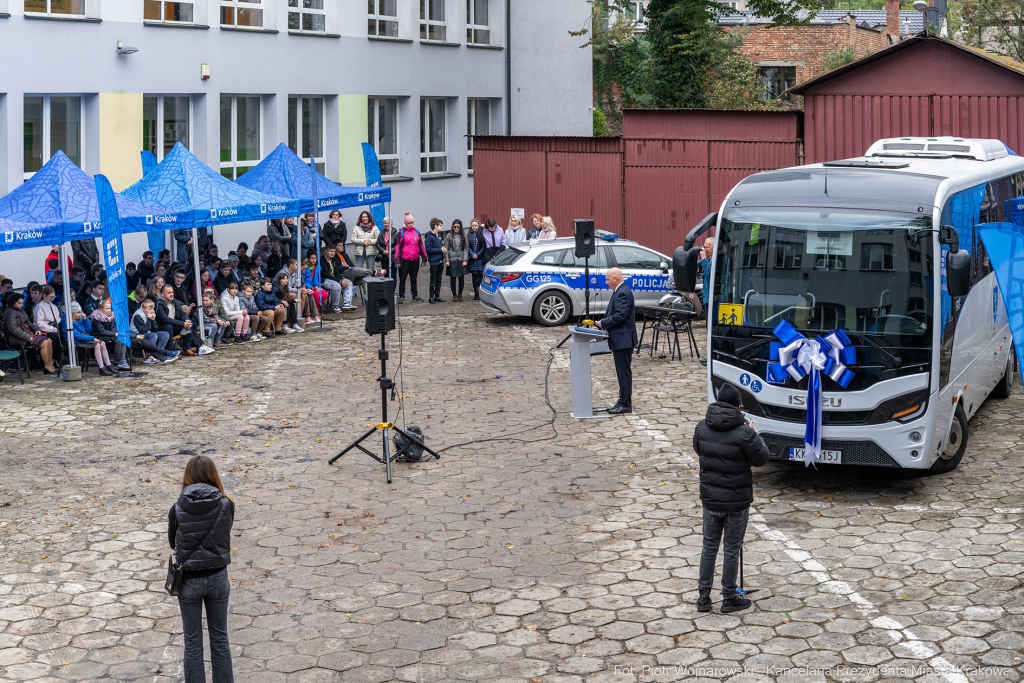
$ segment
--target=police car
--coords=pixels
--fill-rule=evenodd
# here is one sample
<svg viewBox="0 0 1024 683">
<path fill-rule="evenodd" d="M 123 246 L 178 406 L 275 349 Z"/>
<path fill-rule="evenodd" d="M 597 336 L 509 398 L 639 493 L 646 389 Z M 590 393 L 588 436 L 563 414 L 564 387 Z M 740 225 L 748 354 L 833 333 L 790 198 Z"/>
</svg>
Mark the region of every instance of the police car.
<svg viewBox="0 0 1024 683">
<path fill-rule="evenodd" d="M 574 238 L 559 238 L 551 240 L 537 240 L 512 244 L 487 265 L 482 282 L 481 301 L 488 309 L 508 314 L 531 316 L 542 326 L 555 326 L 564 324 L 574 315 L 585 311 L 585 258 L 574 256 L 575 242 Z M 613 234 L 597 231 L 596 255 L 590 257 L 590 311 L 599 315 L 605 310 L 611 293 L 605 281 L 605 271 L 611 267 L 618 267 L 632 290 L 637 305 L 657 305 L 664 295 L 671 292 L 670 273 L 671 258 Z"/>
</svg>

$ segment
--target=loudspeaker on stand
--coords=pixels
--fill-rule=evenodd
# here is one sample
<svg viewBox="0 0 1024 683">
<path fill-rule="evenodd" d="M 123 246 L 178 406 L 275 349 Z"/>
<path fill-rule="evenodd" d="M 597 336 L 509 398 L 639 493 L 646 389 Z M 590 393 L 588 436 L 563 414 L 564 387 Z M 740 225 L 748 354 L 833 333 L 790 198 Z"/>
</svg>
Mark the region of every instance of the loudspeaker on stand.
<svg viewBox="0 0 1024 683">
<path fill-rule="evenodd" d="M 396 325 L 395 314 L 394 281 L 390 278 L 365 278 L 364 282 L 367 288 L 366 299 L 366 313 L 365 330 L 367 334 L 374 335 L 393 331 Z"/>
<path fill-rule="evenodd" d="M 592 220 L 576 219 L 574 222 L 575 226 L 575 257 L 582 258 L 595 255 L 596 251 L 595 236 L 595 222 Z"/>
</svg>

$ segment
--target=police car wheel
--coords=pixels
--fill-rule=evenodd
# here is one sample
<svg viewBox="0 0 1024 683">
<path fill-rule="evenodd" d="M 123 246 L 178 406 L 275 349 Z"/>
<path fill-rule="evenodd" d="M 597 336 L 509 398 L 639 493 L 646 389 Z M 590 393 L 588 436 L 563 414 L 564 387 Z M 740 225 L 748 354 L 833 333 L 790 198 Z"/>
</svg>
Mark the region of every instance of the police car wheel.
<svg viewBox="0 0 1024 683">
<path fill-rule="evenodd" d="M 533 306 L 533 317 L 535 321 L 544 326 L 556 326 L 564 324 L 569 318 L 571 314 L 571 306 L 568 296 L 556 290 L 540 293 Z"/>
</svg>

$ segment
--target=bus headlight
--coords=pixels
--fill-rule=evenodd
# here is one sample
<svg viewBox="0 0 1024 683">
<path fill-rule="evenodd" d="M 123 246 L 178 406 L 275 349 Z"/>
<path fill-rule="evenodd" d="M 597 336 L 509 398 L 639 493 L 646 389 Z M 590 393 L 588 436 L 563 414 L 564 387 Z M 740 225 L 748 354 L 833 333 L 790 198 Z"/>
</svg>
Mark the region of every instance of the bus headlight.
<svg viewBox="0 0 1024 683">
<path fill-rule="evenodd" d="M 867 424 L 882 424 L 893 421 L 897 421 L 901 423 L 906 423 L 919 418 L 924 414 L 927 408 L 928 390 L 919 390 L 890 399 L 883 402 L 873 410 Z"/>
<path fill-rule="evenodd" d="M 899 410 L 893 412 L 891 418 L 902 423 L 906 423 L 923 416 L 927 406 L 927 401 L 923 401 L 915 405 Z"/>
</svg>

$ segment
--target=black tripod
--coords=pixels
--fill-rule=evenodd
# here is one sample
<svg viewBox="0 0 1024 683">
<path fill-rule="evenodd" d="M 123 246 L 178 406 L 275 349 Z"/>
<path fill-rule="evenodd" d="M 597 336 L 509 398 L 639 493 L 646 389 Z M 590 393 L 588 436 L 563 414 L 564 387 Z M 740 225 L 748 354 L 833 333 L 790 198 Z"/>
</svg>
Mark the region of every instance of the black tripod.
<svg viewBox="0 0 1024 683">
<path fill-rule="evenodd" d="M 581 316 L 578 322 L 578 326 L 586 325 L 590 325 L 594 324 L 590 317 L 589 276 L 589 255 L 585 257 L 585 311 Z M 561 348 L 571 337 L 571 332 L 554 348 Z"/>
<path fill-rule="evenodd" d="M 378 462 L 385 464 L 386 468 L 387 483 L 392 483 L 392 474 L 391 463 L 398 459 L 401 455 L 414 446 L 419 446 L 439 460 L 440 455 L 428 447 L 417 438 L 404 431 L 388 421 L 387 400 L 388 391 L 394 388 L 394 381 L 387 376 L 386 363 L 389 357 L 389 353 L 386 347 L 386 332 L 381 332 L 381 344 L 378 354 L 381 364 L 381 375 L 378 379 L 381 390 L 382 421 L 331 459 L 327 464 L 332 464 L 352 449 L 357 448 Z M 383 432 L 383 455 L 379 456 L 364 447 L 361 442 L 365 440 L 379 430 Z M 391 456 L 390 452 L 388 431 L 392 429 L 404 436 L 407 442 Z"/>
</svg>

